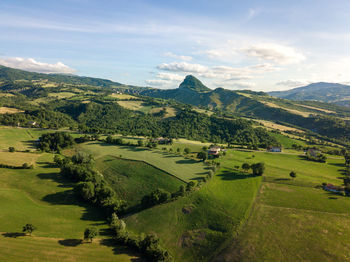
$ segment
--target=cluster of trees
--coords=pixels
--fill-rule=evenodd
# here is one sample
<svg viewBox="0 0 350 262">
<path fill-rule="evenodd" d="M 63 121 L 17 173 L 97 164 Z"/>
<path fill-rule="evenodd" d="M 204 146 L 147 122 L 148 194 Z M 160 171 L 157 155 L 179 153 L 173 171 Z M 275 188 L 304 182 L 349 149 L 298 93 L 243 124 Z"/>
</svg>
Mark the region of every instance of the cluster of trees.
<svg viewBox="0 0 350 262">
<path fill-rule="evenodd" d="M 121 212 L 125 207 L 125 202 L 117 198 L 115 191 L 111 188 L 99 173 L 94 169 L 93 164 L 93 159 L 91 155 L 78 154 L 70 158 L 66 158 L 62 159 L 59 157 L 55 157 L 55 163 L 59 166 L 61 170 L 60 174 L 78 183 L 73 190 L 84 200 L 101 207 L 108 214 L 115 212 Z"/>
<path fill-rule="evenodd" d="M 117 198 L 113 189 L 109 187 L 107 183 L 99 173 L 94 168 L 92 155 L 85 155 L 80 153 L 70 158 L 61 158 L 56 156 L 54 160 L 61 170 L 61 175 L 62 175 L 78 183 L 73 190 L 84 200 L 100 207 L 104 210 L 107 216 L 111 216 L 110 225 L 115 235 L 115 238 L 119 244 L 126 245 L 139 251 L 144 253 L 150 261 L 169 262 L 173 260 L 168 251 L 161 247 L 159 239 L 151 235 L 145 236 L 132 234 L 127 231 L 125 222 L 117 217 L 117 213 L 123 212 L 125 206 L 125 202 Z M 97 228 L 87 228 L 84 232 L 84 239 L 91 241 L 98 233 Z M 151 194 L 154 201 L 158 196 L 161 202 L 164 200 L 163 191 Z M 166 197 L 168 199 L 168 193 Z"/>
<path fill-rule="evenodd" d="M 326 162 L 327 158 L 325 155 L 319 152 L 314 155 L 312 154 L 308 151 L 306 153 L 306 158 L 307 160 L 319 162 L 324 163 Z"/>
<path fill-rule="evenodd" d="M 242 169 L 246 172 L 247 172 L 251 169 L 252 170 L 252 174 L 256 176 L 262 176 L 264 174 L 265 170 L 265 164 L 262 162 L 258 162 L 260 163 L 255 163 L 250 165 L 249 163 L 243 163 L 242 165 Z"/>
<path fill-rule="evenodd" d="M 171 194 L 165 190 L 159 188 L 153 191 L 148 195 L 145 195 L 141 200 L 141 205 L 143 208 L 147 208 L 155 205 L 165 203 L 169 201 L 177 199 L 178 197 L 182 197 L 185 196 L 186 192 L 190 192 L 194 190 L 194 188 L 198 185 L 193 181 L 191 181 L 186 184 L 186 187 L 182 185 L 180 186 L 178 191 L 171 193 Z M 209 171 L 210 175 L 208 173 L 208 178 L 212 178 L 213 171 Z M 206 178 L 205 181 L 203 182 L 206 182 Z"/>
<path fill-rule="evenodd" d="M 38 145 L 37 145 L 40 150 L 49 152 L 50 151 L 54 151 L 58 152 L 62 149 L 64 148 L 73 146 L 75 143 L 74 139 L 69 133 L 65 132 L 56 132 L 52 133 L 48 133 L 44 134 L 39 138 Z"/>
<path fill-rule="evenodd" d="M 152 234 L 145 235 L 141 234 L 141 235 L 134 234 L 127 230 L 125 222 L 121 219 L 119 219 L 117 215 L 113 213 L 110 220 L 110 226 L 115 236 L 115 240 L 120 244 L 125 245 L 131 248 L 133 248 L 142 253 L 146 255 L 147 259 L 150 261 L 169 262 L 173 261 L 173 259 L 169 252 L 162 247 L 159 239 L 156 235 Z"/>
</svg>

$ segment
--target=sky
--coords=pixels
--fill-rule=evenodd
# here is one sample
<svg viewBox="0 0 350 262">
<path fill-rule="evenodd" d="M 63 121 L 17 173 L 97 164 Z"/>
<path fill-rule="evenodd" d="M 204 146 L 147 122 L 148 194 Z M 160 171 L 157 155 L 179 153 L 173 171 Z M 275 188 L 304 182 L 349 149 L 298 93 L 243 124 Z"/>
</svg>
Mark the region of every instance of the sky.
<svg viewBox="0 0 350 262">
<path fill-rule="evenodd" d="M 350 0 L 249 1 L 221 0 L 179 0 L 175 1 L 153 0 L 55 0 L 0 0 L 0 64 L 7 66 L 36 72 L 73 74 L 110 79 L 119 83 L 168 89 L 177 87 L 187 74 L 192 74 L 210 88 L 245 89 L 260 91 L 285 90 L 315 82 L 327 82 L 350 83 Z"/>
</svg>

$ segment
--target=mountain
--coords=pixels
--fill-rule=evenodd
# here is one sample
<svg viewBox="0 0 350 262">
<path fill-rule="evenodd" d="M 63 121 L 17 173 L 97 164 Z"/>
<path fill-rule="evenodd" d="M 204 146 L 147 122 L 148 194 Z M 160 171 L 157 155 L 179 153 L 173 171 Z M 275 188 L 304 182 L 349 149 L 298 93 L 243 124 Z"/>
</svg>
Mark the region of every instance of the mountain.
<svg viewBox="0 0 350 262">
<path fill-rule="evenodd" d="M 207 92 L 212 90 L 207 87 L 199 80 L 195 77 L 191 75 L 187 75 L 189 76 L 186 76 L 182 83 L 180 84 L 179 88 L 182 89 L 188 89 L 193 90 L 197 92 Z"/>
<path fill-rule="evenodd" d="M 277 91 L 268 93 L 272 96 L 293 100 L 303 100 L 320 101 L 329 103 L 333 103 L 344 106 L 350 106 L 350 86 L 342 84 L 334 83 L 318 82 L 320 83 L 314 83 L 303 87 L 295 88 L 290 90 L 284 91 Z"/>
</svg>

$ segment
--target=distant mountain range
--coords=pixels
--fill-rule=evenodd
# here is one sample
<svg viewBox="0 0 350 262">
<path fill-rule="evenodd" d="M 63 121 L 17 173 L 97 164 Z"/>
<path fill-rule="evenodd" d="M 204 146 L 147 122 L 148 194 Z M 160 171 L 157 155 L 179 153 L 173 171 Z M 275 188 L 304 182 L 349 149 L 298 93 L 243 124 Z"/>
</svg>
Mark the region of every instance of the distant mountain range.
<svg viewBox="0 0 350 262">
<path fill-rule="evenodd" d="M 50 92 L 60 92 L 60 90 L 69 90 L 76 87 L 82 90 L 91 90 L 104 96 L 109 93 L 118 91 L 131 94 L 171 100 L 195 106 L 194 110 L 203 113 L 210 114 L 214 113 L 218 116 L 227 118 L 244 117 L 258 120 L 268 120 L 290 126 L 309 130 L 322 135 L 337 139 L 345 138 L 350 141 L 350 128 L 349 124 L 350 114 L 350 108 L 328 103 L 320 102 L 325 100 L 333 102 L 346 104 L 344 98 L 349 96 L 350 87 L 344 85 L 324 83 L 313 84 L 303 88 L 299 88 L 283 92 L 272 93 L 272 95 L 284 97 L 291 99 L 300 99 L 304 101 L 296 101 L 273 97 L 266 93 L 246 90 L 229 90 L 222 88 L 210 89 L 194 76 L 188 75 L 179 86 L 179 88 L 164 90 L 146 87 L 130 86 L 103 79 L 68 75 L 50 74 L 41 74 L 0 66 L 0 91 L 9 92 L 15 95 L 24 95 L 31 98 L 47 97 Z M 307 99 L 320 101 L 305 101 Z"/>
<path fill-rule="evenodd" d="M 285 91 L 277 91 L 268 93 L 272 96 L 286 99 L 304 101 L 302 100 L 320 101 L 330 103 L 334 103 L 339 105 L 346 106 L 350 107 L 350 86 L 342 84 L 334 83 L 318 82 L 320 83 L 313 83 L 309 85 Z"/>
</svg>

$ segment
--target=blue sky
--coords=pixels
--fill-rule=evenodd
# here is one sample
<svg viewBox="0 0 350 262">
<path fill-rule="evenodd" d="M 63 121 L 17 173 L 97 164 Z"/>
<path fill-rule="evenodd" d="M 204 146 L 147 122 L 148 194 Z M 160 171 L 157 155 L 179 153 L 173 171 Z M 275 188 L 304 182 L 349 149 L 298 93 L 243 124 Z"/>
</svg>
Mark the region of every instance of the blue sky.
<svg viewBox="0 0 350 262">
<path fill-rule="evenodd" d="M 222 87 L 230 89 L 275 90 L 283 90 L 313 82 L 324 81 L 350 83 L 350 0 L 336 1 L 315 0 L 311 1 L 185 1 L 146 1 L 66 0 L 54 1 L 0 0 L 0 64 L 32 71 L 70 73 L 81 75 L 105 78 L 128 84 L 166 88 L 176 88 L 187 73 L 195 75 L 211 88 Z"/>
</svg>

